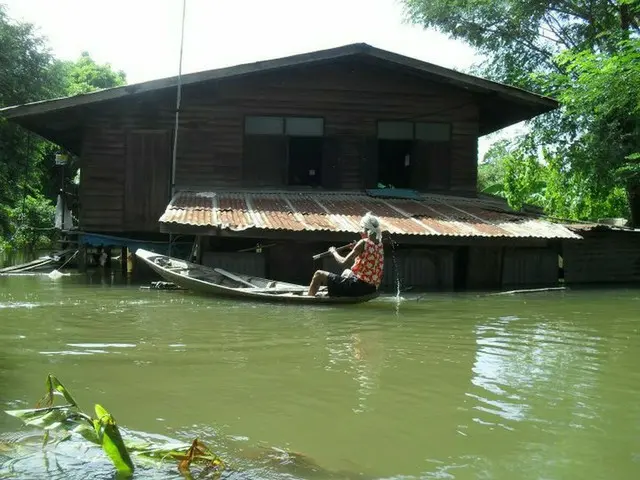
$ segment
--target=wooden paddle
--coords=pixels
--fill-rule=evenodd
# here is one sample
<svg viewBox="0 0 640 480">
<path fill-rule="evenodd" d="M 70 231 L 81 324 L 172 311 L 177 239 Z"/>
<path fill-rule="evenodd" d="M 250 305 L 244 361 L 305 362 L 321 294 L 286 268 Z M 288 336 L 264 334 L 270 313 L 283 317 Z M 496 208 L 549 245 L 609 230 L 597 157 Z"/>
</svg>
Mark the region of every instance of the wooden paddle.
<svg viewBox="0 0 640 480">
<path fill-rule="evenodd" d="M 332 255 L 328 250 L 324 252 L 313 256 L 313 260 L 316 260 Z M 348 244 L 337 248 L 336 247 L 336 251 L 340 252 L 341 251 L 352 248 L 355 246 L 355 242 L 352 242 Z"/>
</svg>

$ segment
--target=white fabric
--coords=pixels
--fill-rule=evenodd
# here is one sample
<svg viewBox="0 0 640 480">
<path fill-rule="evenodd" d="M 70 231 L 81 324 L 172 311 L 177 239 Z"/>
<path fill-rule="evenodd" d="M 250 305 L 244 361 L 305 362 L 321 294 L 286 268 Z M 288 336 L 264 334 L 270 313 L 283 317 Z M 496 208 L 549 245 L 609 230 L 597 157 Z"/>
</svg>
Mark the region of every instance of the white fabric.
<svg viewBox="0 0 640 480">
<path fill-rule="evenodd" d="M 55 228 L 63 230 L 71 230 L 73 227 L 73 221 L 72 216 L 70 211 L 64 203 L 61 195 L 58 195 L 57 200 L 55 215 Z M 62 216 L 64 211 L 64 227 Z"/>
</svg>

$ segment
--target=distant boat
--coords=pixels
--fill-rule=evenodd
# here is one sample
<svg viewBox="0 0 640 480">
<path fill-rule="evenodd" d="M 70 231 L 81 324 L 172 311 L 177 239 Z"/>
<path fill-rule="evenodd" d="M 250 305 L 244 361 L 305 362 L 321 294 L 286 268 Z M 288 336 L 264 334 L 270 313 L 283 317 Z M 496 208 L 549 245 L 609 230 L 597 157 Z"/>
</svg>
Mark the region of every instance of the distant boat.
<svg viewBox="0 0 640 480">
<path fill-rule="evenodd" d="M 69 255 L 73 254 L 78 251 L 75 249 L 69 249 L 43 256 L 28 262 L 3 268 L 0 268 L 0 275 L 13 275 L 40 272 L 44 270 L 50 270 L 63 264 Z"/>
<path fill-rule="evenodd" d="M 306 296 L 308 286 L 300 285 L 242 274 L 229 272 L 220 268 L 204 266 L 142 249 L 137 249 L 134 254 L 165 280 L 187 290 L 218 296 L 248 299 L 271 302 L 311 304 L 348 304 L 363 303 L 378 297 L 378 292 L 369 295 L 357 297 L 339 297 L 327 296 L 326 287 L 321 288 L 317 296 Z"/>
</svg>

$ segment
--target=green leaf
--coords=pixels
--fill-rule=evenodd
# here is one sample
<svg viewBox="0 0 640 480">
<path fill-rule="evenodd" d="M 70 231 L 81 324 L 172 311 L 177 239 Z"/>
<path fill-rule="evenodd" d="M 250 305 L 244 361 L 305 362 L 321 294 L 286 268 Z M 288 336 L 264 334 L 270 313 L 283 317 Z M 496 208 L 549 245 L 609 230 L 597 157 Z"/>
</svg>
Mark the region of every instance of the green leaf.
<svg viewBox="0 0 640 480">
<path fill-rule="evenodd" d="M 49 440 L 50 432 L 77 433 L 81 435 L 86 439 L 94 443 L 98 443 L 97 437 L 92 428 L 92 420 L 87 416 L 81 412 L 77 411 L 75 407 L 69 405 L 65 406 L 58 406 L 33 409 L 14 410 L 4 411 L 9 415 L 13 416 L 21 420 L 27 425 L 41 428 L 45 430 L 45 445 Z"/>
<path fill-rule="evenodd" d="M 61 396 L 65 398 L 69 404 L 75 407 L 78 407 L 77 403 L 68 391 L 58 379 L 53 374 L 49 374 L 46 381 L 47 393 L 38 403 L 38 407 L 41 403 L 49 406 L 53 404 L 54 395 Z"/>
<path fill-rule="evenodd" d="M 118 473 L 126 477 L 132 476 L 134 471 L 134 466 L 127 449 L 122 439 L 114 418 L 108 411 L 98 404 L 95 404 L 95 411 L 97 418 L 94 422 L 94 427 L 100 441 L 103 449 L 114 465 Z"/>
<path fill-rule="evenodd" d="M 497 183 L 487 187 L 482 190 L 482 193 L 489 194 L 502 194 L 504 191 L 504 184 L 502 183 Z"/>
<path fill-rule="evenodd" d="M 93 419 L 79 410 L 73 398 L 55 376 L 49 375 L 47 382 L 47 394 L 42 402 L 53 403 L 54 396 L 64 396 L 71 404 L 59 406 L 52 405 L 41 408 L 14 410 L 5 411 L 6 413 L 22 420 L 25 424 L 42 428 L 45 432 L 43 446 L 53 440 L 53 433 L 57 434 L 55 444 L 69 440 L 76 434 L 96 445 L 100 445 L 115 467 L 119 476 L 130 478 L 134 471 L 134 465 L 131 459 L 130 452 L 138 457 L 158 460 L 171 459 L 179 462 L 179 469 L 185 476 L 189 476 L 189 466 L 194 463 L 204 466 L 204 471 L 218 475 L 226 468 L 225 463 L 203 443 L 196 439 L 190 444 L 182 442 L 170 442 L 159 444 L 140 442 L 124 441 L 114 418 L 105 408 L 98 404 L 95 405 L 95 413 L 97 418 Z"/>
<path fill-rule="evenodd" d="M 20 419 L 27 425 L 48 428 L 55 424 L 72 416 L 77 413 L 72 406 L 57 406 L 55 407 L 51 407 L 31 409 L 13 410 L 6 411 L 5 413 Z"/>
</svg>

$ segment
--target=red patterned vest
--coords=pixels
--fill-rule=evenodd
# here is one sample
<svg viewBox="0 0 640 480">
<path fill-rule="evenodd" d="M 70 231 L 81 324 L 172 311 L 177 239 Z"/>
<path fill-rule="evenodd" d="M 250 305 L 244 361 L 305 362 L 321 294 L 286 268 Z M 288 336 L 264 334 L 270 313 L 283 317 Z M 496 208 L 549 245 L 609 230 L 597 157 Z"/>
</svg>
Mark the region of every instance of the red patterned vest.
<svg viewBox="0 0 640 480">
<path fill-rule="evenodd" d="M 363 281 L 375 285 L 377 289 L 381 282 L 383 275 L 384 253 L 384 248 L 381 241 L 377 244 L 367 238 L 365 240 L 363 252 L 357 257 L 351 270 L 357 278 Z"/>
</svg>

